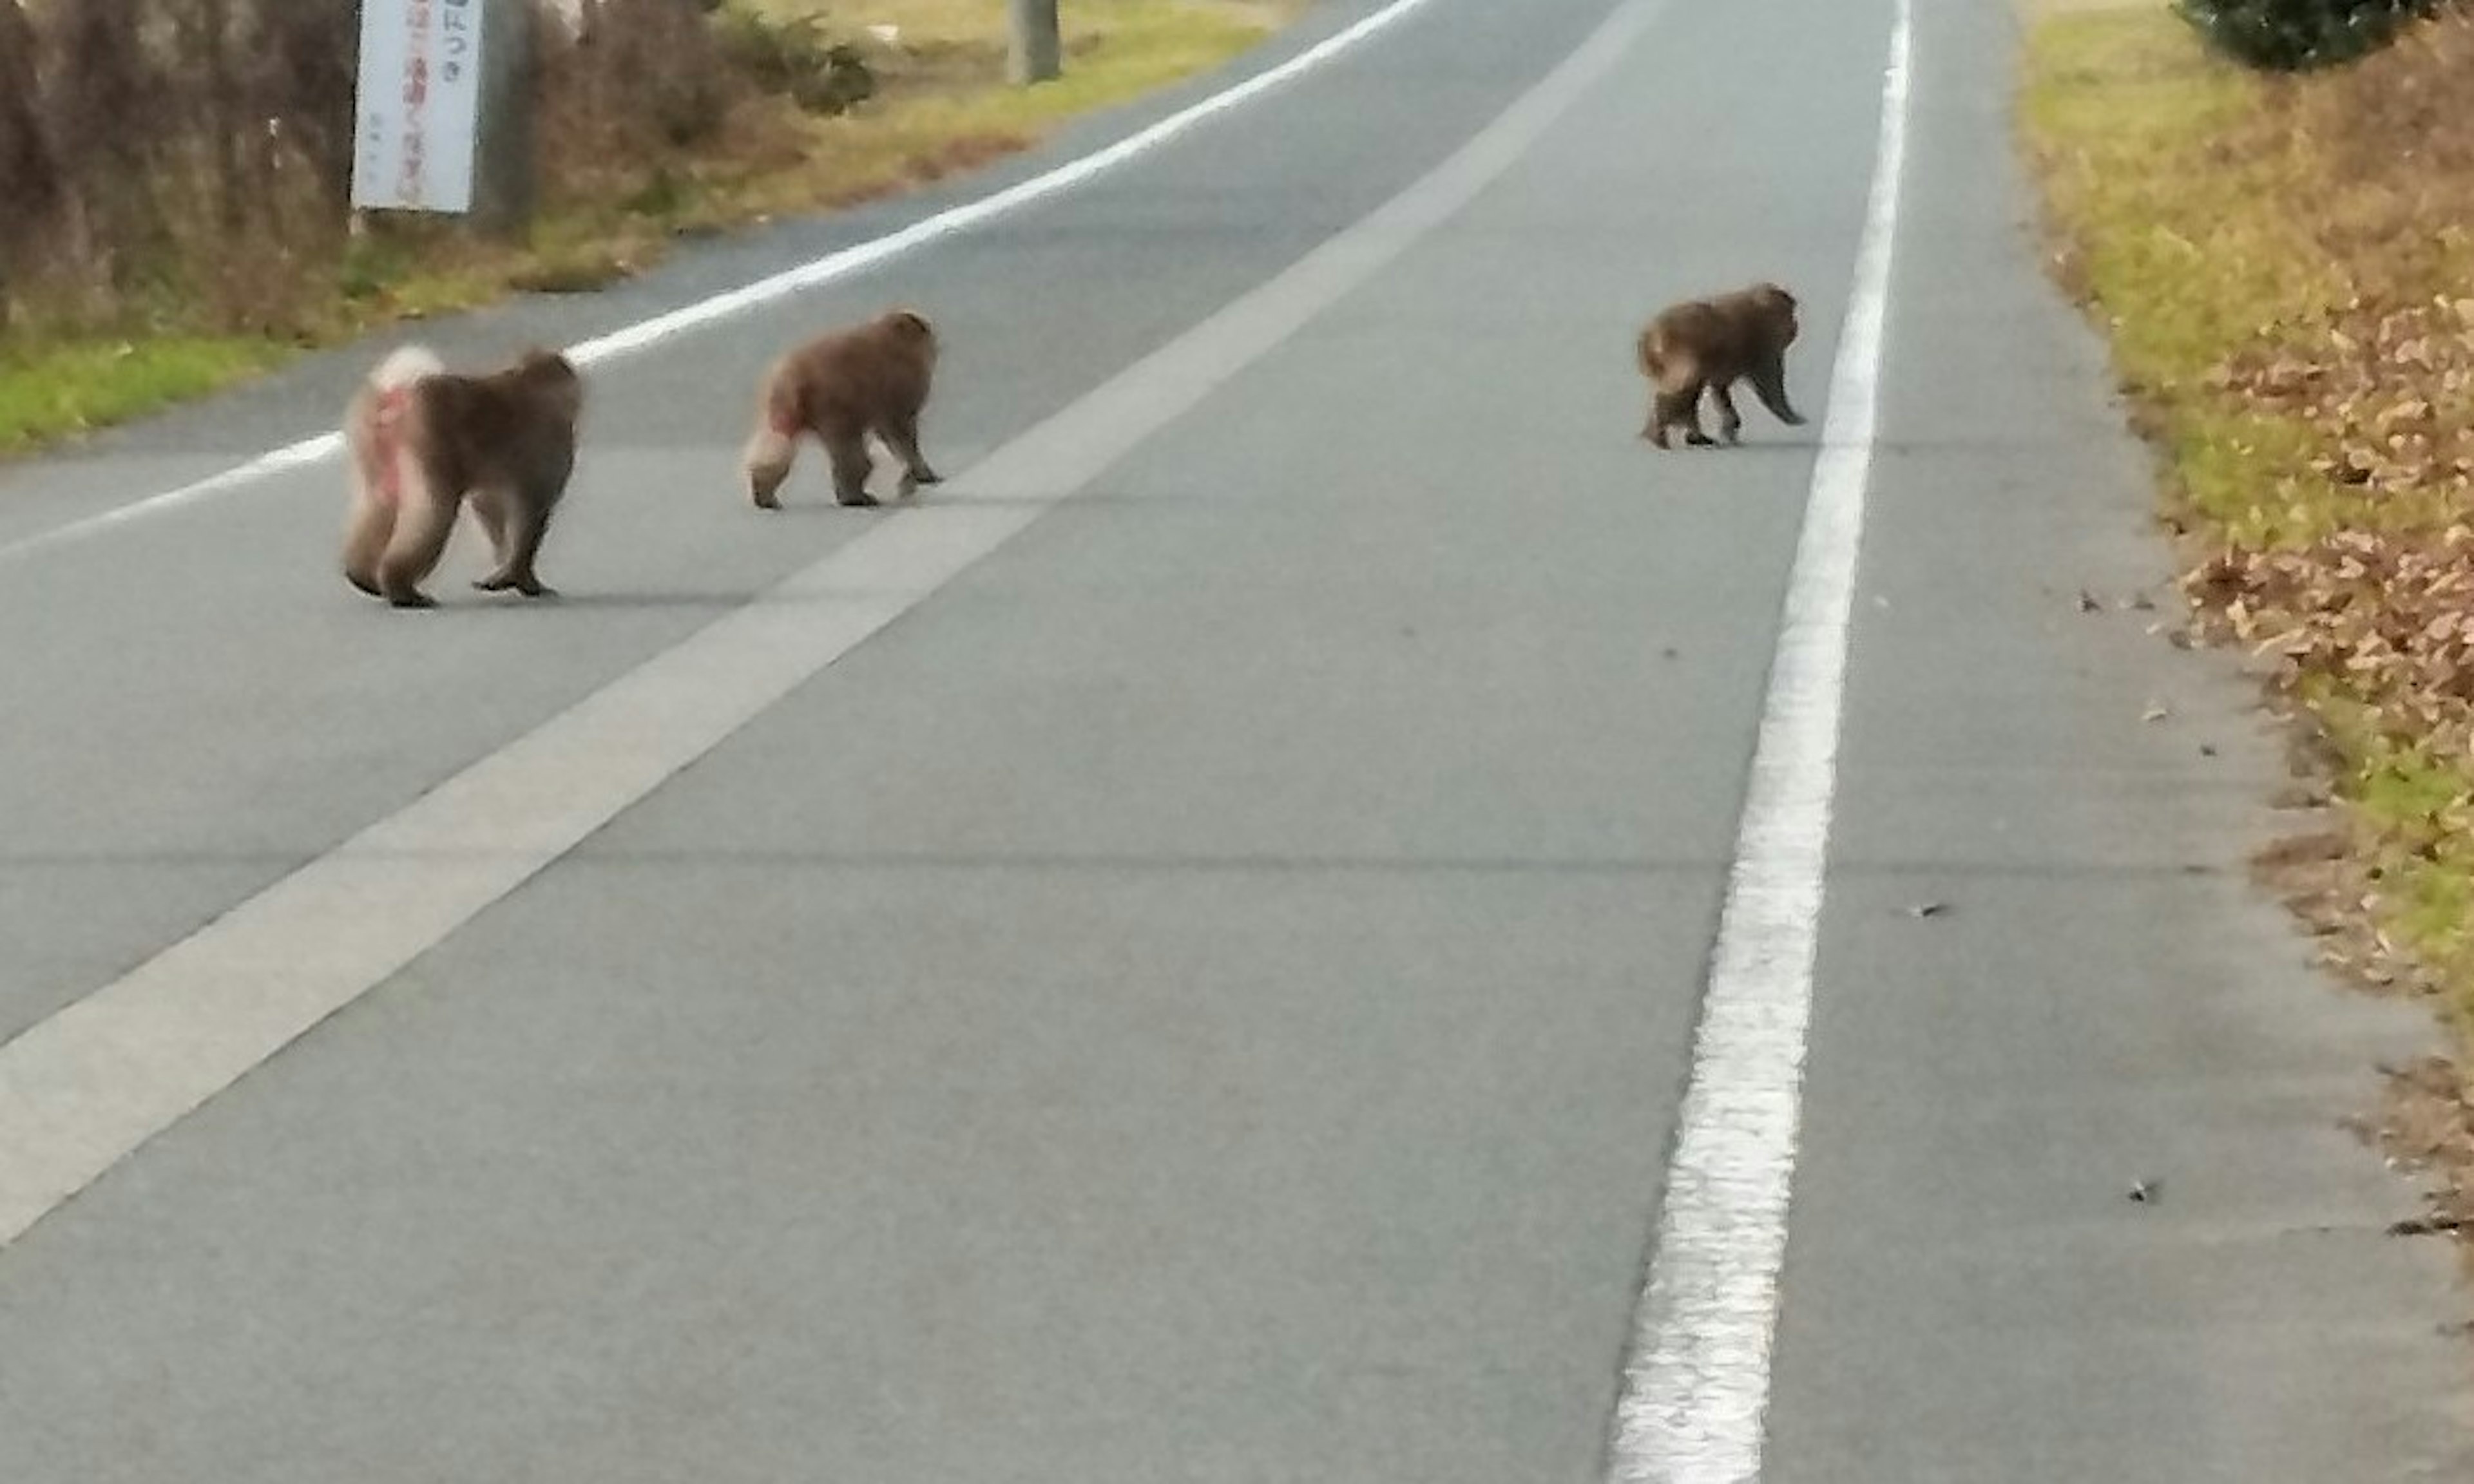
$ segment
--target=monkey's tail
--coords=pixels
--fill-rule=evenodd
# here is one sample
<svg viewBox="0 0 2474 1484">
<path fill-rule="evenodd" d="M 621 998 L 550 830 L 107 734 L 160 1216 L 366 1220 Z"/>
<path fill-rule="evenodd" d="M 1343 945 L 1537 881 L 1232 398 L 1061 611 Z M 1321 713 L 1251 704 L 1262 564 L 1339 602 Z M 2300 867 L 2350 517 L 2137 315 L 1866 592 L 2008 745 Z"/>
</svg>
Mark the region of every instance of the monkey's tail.
<svg viewBox="0 0 2474 1484">
<path fill-rule="evenodd" d="M 798 439 L 803 429 L 804 412 L 796 377 L 786 365 L 775 368 L 764 387 L 757 419 L 741 457 L 741 467 L 757 506 L 771 509 L 777 490 L 787 479 L 796 456 Z"/>
<path fill-rule="evenodd" d="M 1663 362 L 1663 338 L 1653 328 L 1640 334 L 1637 343 L 1637 356 L 1640 371 L 1653 381 L 1661 381 Z"/>
<path fill-rule="evenodd" d="M 409 345 L 390 352 L 370 373 L 369 384 L 381 393 L 400 391 L 427 376 L 444 374 L 447 369 L 442 359 L 433 351 L 423 346 Z"/>
<path fill-rule="evenodd" d="M 768 368 L 759 390 L 756 424 L 741 454 L 741 467 L 755 503 L 761 508 L 776 509 L 776 491 L 787 479 L 797 454 L 798 440 L 809 429 L 804 383 L 795 356 L 784 355 Z"/>
<path fill-rule="evenodd" d="M 753 431 L 741 458 L 742 471 L 759 505 L 765 505 L 788 477 L 796 456 L 796 439 L 794 434 L 783 431 L 766 419 Z"/>
<path fill-rule="evenodd" d="M 419 381 L 447 371 L 442 358 L 426 347 L 413 344 L 391 351 L 369 375 L 368 382 L 374 395 L 366 446 L 354 450 L 363 463 L 364 476 L 381 504 L 393 506 L 400 492 L 401 422 L 406 394 Z"/>
<path fill-rule="evenodd" d="M 785 440 L 794 440 L 808 420 L 802 375 L 787 356 L 770 371 L 763 388 L 761 416 L 765 426 Z"/>
</svg>

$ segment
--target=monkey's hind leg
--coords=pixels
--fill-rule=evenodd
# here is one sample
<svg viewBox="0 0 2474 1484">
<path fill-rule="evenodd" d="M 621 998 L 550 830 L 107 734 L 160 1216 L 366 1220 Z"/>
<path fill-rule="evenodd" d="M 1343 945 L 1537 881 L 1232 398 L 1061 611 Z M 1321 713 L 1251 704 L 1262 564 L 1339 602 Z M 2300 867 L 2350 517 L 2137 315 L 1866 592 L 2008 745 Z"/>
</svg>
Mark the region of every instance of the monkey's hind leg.
<svg viewBox="0 0 2474 1484">
<path fill-rule="evenodd" d="M 1670 449 L 1669 429 L 1679 426 L 1686 428 L 1686 443 L 1702 443 L 1707 441 L 1699 429 L 1697 408 L 1701 386 L 1695 380 L 1675 391 L 1661 386 L 1654 396 L 1649 427 L 1644 434 L 1660 449 Z"/>
<path fill-rule="evenodd" d="M 778 491 L 790 473 L 797 455 L 799 429 L 785 430 L 768 421 L 761 421 L 751 436 L 742 457 L 742 467 L 754 506 L 765 510 L 780 510 Z"/>
<path fill-rule="evenodd" d="M 1713 382 L 1710 391 L 1719 413 L 1719 434 L 1724 443 L 1731 446 L 1737 444 L 1742 421 L 1733 401 L 1731 386 L 1724 382 Z"/>
<path fill-rule="evenodd" d="M 448 543 L 461 498 L 460 493 L 438 489 L 424 472 L 415 468 L 403 484 L 395 530 L 377 565 L 376 578 L 380 594 L 396 608 L 422 609 L 436 607 L 436 600 L 420 590 L 420 585 L 435 570 Z"/>
<path fill-rule="evenodd" d="M 348 436 L 352 498 L 343 543 L 342 569 L 349 583 L 359 591 L 374 596 L 381 595 L 376 574 L 379 561 L 390 540 L 396 521 L 394 491 L 387 487 L 394 470 L 387 466 L 397 451 L 390 446 L 370 446 L 374 440 L 355 426 Z"/>
<path fill-rule="evenodd" d="M 377 574 L 380 558 L 389 543 L 395 524 L 395 510 L 368 486 L 356 468 L 353 481 L 355 489 L 344 542 L 342 569 L 350 585 L 366 595 L 381 596 Z"/>
<path fill-rule="evenodd" d="M 881 503 L 865 490 L 866 482 L 873 469 L 873 462 L 867 448 L 864 428 L 833 425 L 822 432 L 831 466 L 837 502 L 847 507 L 873 507 Z"/>
<path fill-rule="evenodd" d="M 1698 409 L 1703 388 L 1697 378 L 1675 391 L 1661 387 L 1654 401 L 1650 441 L 1661 449 L 1668 448 L 1667 428 L 1681 426 L 1685 431 L 1685 443 L 1707 447 L 1712 441 L 1701 430 Z"/>
</svg>

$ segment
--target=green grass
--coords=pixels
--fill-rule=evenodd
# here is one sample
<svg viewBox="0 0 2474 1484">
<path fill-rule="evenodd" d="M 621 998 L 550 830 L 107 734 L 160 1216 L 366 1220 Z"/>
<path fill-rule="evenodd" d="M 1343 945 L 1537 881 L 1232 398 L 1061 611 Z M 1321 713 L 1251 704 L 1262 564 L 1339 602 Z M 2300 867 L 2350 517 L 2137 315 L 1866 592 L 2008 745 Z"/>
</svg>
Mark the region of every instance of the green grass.
<svg viewBox="0 0 2474 1484">
<path fill-rule="evenodd" d="M 2205 54 L 2193 32 L 2162 6 L 2047 12 L 2031 23 L 2020 119 L 2046 197 L 2057 275 L 2108 333 L 2116 371 L 2160 452 L 2169 503 L 2200 540 L 2254 550 L 2297 546 L 2348 528 L 2407 529 L 2462 515 L 2447 491 L 2373 503 L 2310 468 L 2324 435 L 2306 420 L 2242 400 L 2211 378 L 2244 345 L 2307 342 L 2366 282 L 2428 294 L 2450 284 L 2420 282 L 2457 250 L 2394 260 L 2331 253 L 2326 242 L 2372 239 L 2345 228 L 2389 207 L 2413 213 L 2418 181 L 2365 179 L 2341 162 L 2305 89 L 2347 86 L 2341 73 L 2299 84 L 2266 81 Z M 2313 684 L 2297 698 L 2324 723 L 2345 762 L 2336 783 L 2350 811 L 2366 878 L 2376 883 L 2375 924 L 2442 976 L 2460 1026 L 2474 1025 L 2474 759 L 2436 753 L 2369 699 Z M 2436 241 L 2437 225 L 2397 235 L 2400 253 Z"/>
<path fill-rule="evenodd" d="M 2211 369 L 2255 330 L 2342 297 L 2343 275 L 2300 248 L 2282 212 L 2299 175 L 2298 161 L 2277 152 L 2211 151 L 2209 142 L 2237 138 L 2256 104 L 2256 81 L 2204 55 L 2183 22 L 2159 10 L 2072 12 L 2047 19 L 2033 31 L 2022 106 L 2025 125 L 2059 233 L 2063 275 L 2109 329 L 2119 378 L 2159 422 L 2194 504 L 2212 517 L 2287 536 L 2315 528 L 2316 516 L 2269 506 L 2262 495 L 2294 468 L 2295 438 L 2241 410 L 2213 405 L 2202 390 Z"/>
<path fill-rule="evenodd" d="M 2323 691 L 2315 706 L 2346 758 L 2350 775 L 2339 781 L 2357 820 L 2369 877 L 2381 898 L 2376 922 L 2437 972 L 2449 993 L 2448 1011 L 2462 1030 L 2474 1031 L 2474 821 L 2464 810 L 2471 777 L 2463 759 L 2437 755 L 2427 745 L 2388 736 L 2375 710 Z"/>
<path fill-rule="evenodd" d="M 258 339 L 168 337 L 129 341 L 50 340 L 0 342 L 0 452 L 22 451 L 66 433 L 81 432 L 143 416 L 272 369 L 292 354 L 295 347 Z"/>
</svg>

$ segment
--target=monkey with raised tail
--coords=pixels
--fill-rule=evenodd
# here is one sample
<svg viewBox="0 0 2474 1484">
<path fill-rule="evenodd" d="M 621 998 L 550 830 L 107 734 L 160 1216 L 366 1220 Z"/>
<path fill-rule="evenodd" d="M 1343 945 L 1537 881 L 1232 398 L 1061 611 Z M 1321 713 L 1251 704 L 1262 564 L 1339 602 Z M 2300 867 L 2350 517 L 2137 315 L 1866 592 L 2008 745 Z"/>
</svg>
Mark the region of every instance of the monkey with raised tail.
<svg viewBox="0 0 2474 1484">
<path fill-rule="evenodd" d="M 1730 394 L 1733 382 L 1748 379 L 1760 402 L 1784 424 L 1801 425 L 1807 420 L 1793 410 L 1786 395 L 1783 354 L 1799 334 L 1796 299 L 1777 283 L 1763 282 L 1741 291 L 1675 304 L 1661 312 L 1640 334 L 1637 347 L 1639 368 L 1652 383 L 1652 404 L 1640 436 L 1662 449 L 1669 447 L 1668 428 L 1682 425 L 1687 445 L 1710 446 L 1715 442 L 1700 428 L 1699 407 L 1705 389 L 1718 407 L 1720 436 L 1731 445 L 1737 442 L 1741 421 Z"/>
<path fill-rule="evenodd" d="M 455 374 L 425 347 L 408 347 L 391 353 L 366 379 L 348 408 L 345 426 L 353 493 L 344 542 L 343 570 L 352 586 L 401 609 L 436 606 L 421 586 L 440 562 L 461 507 L 468 498 L 494 550 L 497 565 L 473 586 L 482 591 L 513 590 L 528 597 L 556 596 L 535 570 L 540 548 L 574 467 L 584 388 L 574 367 L 561 354 L 533 347 L 505 370 L 483 375 Z"/>
<path fill-rule="evenodd" d="M 939 350 L 936 334 L 926 318 L 913 310 L 896 308 L 861 324 L 822 334 L 788 351 L 769 367 L 759 389 L 756 421 L 741 461 L 752 503 L 763 510 L 779 510 L 778 491 L 789 474 L 801 437 L 814 436 L 827 450 L 837 503 L 865 508 L 880 503 L 865 488 L 874 466 L 866 443 L 871 434 L 883 441 L 904 466 L 897 493 L 907 499 L 920 487 L 942 482 L 920 450 L 918 421 L 927 401 Z"/>
</svg>

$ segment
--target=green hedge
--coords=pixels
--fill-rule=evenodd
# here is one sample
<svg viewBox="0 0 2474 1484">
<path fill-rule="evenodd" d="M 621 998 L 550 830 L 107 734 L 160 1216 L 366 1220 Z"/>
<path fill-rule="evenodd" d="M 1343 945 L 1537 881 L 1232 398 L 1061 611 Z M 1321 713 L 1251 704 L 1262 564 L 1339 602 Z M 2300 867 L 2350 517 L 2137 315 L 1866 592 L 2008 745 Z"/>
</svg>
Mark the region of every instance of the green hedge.
<svg viewBox="0 0 2474 1484">
<path fill-rule="evenodd" d="M 2249 65 L 2275 70 L 2296 70 L 2350 60 L 2385 42 L 2403 22 L 2431 9 L 2434 0 L 2175 0 L 2180 13 L 2198 28 L 2219 50 Z"/>
</svg>

